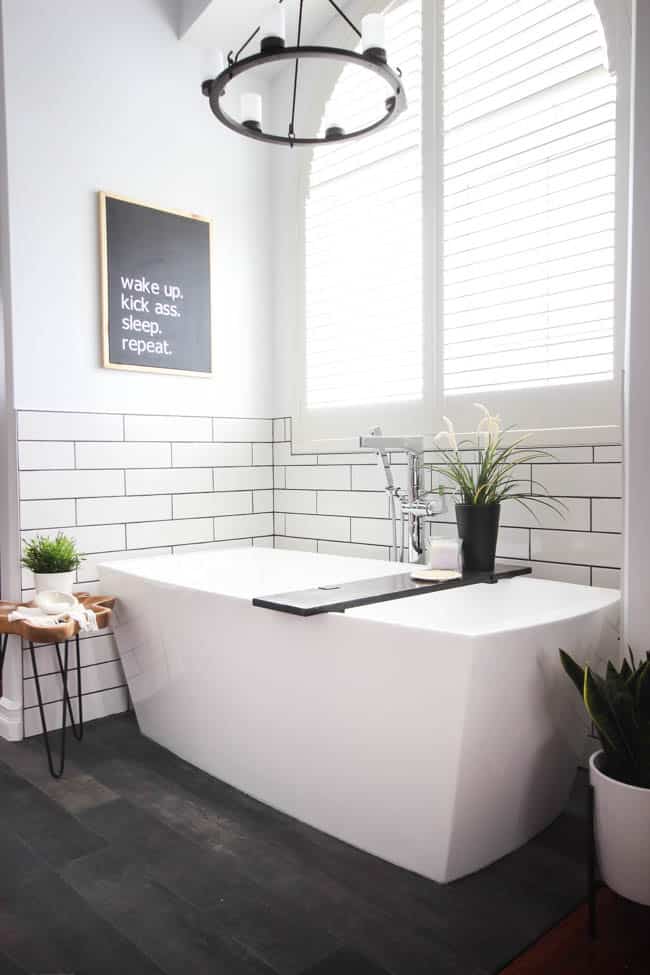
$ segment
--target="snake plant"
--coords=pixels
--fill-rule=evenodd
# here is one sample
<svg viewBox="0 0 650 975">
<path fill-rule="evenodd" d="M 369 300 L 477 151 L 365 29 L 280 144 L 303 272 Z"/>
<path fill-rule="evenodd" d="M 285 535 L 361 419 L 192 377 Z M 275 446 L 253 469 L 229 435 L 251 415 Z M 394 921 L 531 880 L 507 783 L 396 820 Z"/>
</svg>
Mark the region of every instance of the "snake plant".
<svg viewBox="0 0 650 975">
<path fill-rule="evenodd" d="M 588 714 L 596 729 L 606 757 L 605 773 L 610 777 L 629 785 L 650 789 L 650 652 L 645 659 L 637 664 L 630 650 L 630 660 L 625 659 L 619 671 L 611 661 L 607 664 L 605 676 L 601 677 L 588 667 L 581 668 L 567 652 L 560 650 L 562 664 L 584 701 Z"/>
</svg>

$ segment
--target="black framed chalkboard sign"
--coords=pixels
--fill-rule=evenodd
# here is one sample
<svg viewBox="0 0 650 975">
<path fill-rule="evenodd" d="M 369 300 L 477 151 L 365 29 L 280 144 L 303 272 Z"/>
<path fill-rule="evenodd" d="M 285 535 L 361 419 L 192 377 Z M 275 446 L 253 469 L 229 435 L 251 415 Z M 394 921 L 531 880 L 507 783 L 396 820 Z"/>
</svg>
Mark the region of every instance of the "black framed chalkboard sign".
<svg viewBox="0 0 650 975">
<path fill-rule="evenodd" d="M 156 208 L 122 197 L 99 192 L 101 264 L 103 365 L 108 368 L 209 377 L 213 371 L 213 345 L 211 321 L 211 224 L 209 220 L 190 214 Z"/>
</svg>

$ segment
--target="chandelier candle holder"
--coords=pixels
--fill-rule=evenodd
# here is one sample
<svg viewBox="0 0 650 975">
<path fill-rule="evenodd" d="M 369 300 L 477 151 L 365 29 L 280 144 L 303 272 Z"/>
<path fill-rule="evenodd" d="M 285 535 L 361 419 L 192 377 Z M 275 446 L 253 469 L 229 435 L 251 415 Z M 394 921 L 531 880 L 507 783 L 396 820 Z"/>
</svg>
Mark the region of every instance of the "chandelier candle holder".
<svg viewBox="0 0 650 975">
<path fill-rule="evenodd" d="M 325 130 L 325 141 L 332 141 L 344 138 L 345 132 L 343 128 L 335 123 L 328 123 Z"/>
<path fill-rule="evenodd" d="M 282 6 L 278 5 L 272 9 L 266 17 L 261 29 L 262 38 L 260 48 L 262 54 L 271 53 L 285 48 L 287 31 L 285 11 Z"/>
<path fill-rule="evenodd" d="M 219 51 L 214 57 L 213 66 L 218 69 L 214 77 L 203 81 L 201 92 L 207 97 L 214 116 L 229 129 L 245 137 L 277 145 L 297 146 L 314 146 L 366 136 L 389 124 L 407 108 L 407 102 L 400 69 L 389 66 L 386 45 L 384 16 L 370 13 L 363 18 L 361 31 L 334 0 L 322 0 L 329 4 L 360 40 L 361 52 L 341 47 L 306 45 L 302 43 L 304 0 L 299 1 L 297 36 L 295 46 L 287 46 L 286 18 L 282 0 L 278 0 L 258 27 L 250 35 L 237 52 L 229 51 L 226 65 Z M 296 133 L 296 114 L 301 60 L 320 60 L 360 67 L 383 79 L 387 86 L 387 97 L 382 101 L 380 96 L 375 120 L 348 132 L 336 121 L 328 122 L 322 135 L 310 136 Z M 240 118 L 235 118 L 225 110 L 223 99 L 234 79 L 259 67 L 281 61 L 294 61 L 291 109 L 286 135 L 264 132 L 262 96 L 251 90 L 241 95 Z M 259 36 L 259 53 L 242 55 Z"/>
<path fill-rule="evenodd" d="M 251 92 L 241 94 L 241 106 L 242 124 L 247 128 L 253 131 L 261 132 L 262 124 L 262 99 L 261 95 Z"/>
<path fill-rule="evenodd" d="M 380 14 L 367 14 L 362 20 L 362 50 L 364 56 L 385 62 L 387 61 L 385 34 L 385 24 L 384 17 Z"/>
</svg>

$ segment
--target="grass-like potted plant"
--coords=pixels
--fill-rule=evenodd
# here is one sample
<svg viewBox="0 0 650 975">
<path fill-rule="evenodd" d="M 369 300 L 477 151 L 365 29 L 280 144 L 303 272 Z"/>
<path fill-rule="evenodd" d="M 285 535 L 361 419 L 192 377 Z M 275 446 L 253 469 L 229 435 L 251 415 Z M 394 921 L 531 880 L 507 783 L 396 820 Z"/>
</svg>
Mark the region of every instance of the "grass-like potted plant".
<svg viewBox="0 0 650 975">
<path fill-rule="evenodd" d="M 431 470 L 451 482 L 451 486 L 441 485 L 440 492 L 457 497 L 456 516 L 459 537 L 463 540 L 463 562 L 465 570 L 490 571 L 494 570 L 501 506 L 504 501 L 511 500 L 521 505 L 534 515 L 534 505 L 546 506 L 561 516 L 565 509 L 563 503 L 552 497 L 539 482 L 519 477 L 520 466 L 555 459 L 548 451 L 525 447 L 527 436 L 513 437 L 513 428 L 501 429 L 500 417 L 491 415 L 486 407 L 480 404 L 474 404 L 483 414 L 476 431 L 471 437 L 458 441 L 452 421 L 444 417 L 446 428 L 434 438 L 440 450 L 442 463 L 429 465 Z"/>
<path fill-rule="evenodd" d="M 25 544 L 21 564 L 34 573 L 35 587 L 37 591 L 52 590 L 71 594 L 76 570 L 84 559 L 83 555 L 78 552 L 75 541 L 60 532 L 55 538 L 38 535 Z"/>
<path fill-rule="evenodd" d="M 569 654 L 560 650 L 562 665 L 583 699 L 589 716 L 597 731 L 602 749 L 590 757 L 590 780 L 594 789 L 595 805 L 595 840 L 600 871 L 604 881 L 612 890 L 631 900 L 650 906 L 650 653 L 637 665 L 632 652 L 619 669 L 610 661 L 604 677 L 578 665 Z"/>
</svg>

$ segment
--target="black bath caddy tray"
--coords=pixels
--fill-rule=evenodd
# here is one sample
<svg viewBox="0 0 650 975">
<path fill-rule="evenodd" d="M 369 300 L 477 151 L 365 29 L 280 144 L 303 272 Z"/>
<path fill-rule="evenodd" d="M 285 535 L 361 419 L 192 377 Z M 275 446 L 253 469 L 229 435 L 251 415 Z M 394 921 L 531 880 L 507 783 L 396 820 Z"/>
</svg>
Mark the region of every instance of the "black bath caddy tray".
<svg viewBox="0 0 650 975">
<path fill-rule="evenodd" d="M 305 617 L 333 612 L 343 613 L 347 609 L 449 589 L 472 585 L 490 583 L 531 573 L 531 567 L 503 563 L 497 564 L 493 572 L 465 572 L 462 577 L 450 580 L 433 582 L 413 580 L 409 572 L 392 576 L 381 577 L 261 597 L 255 597 L 252 601 L 254 606 Z"/>
</svg>

